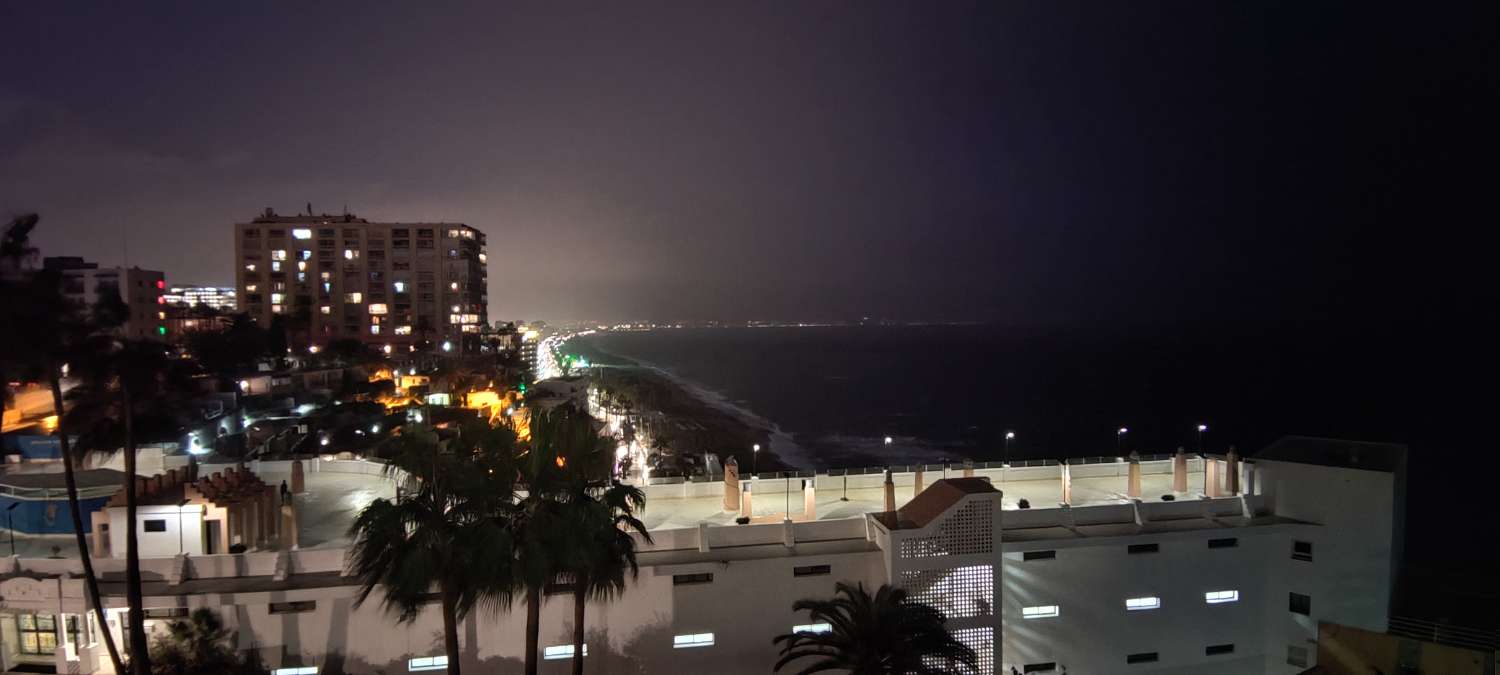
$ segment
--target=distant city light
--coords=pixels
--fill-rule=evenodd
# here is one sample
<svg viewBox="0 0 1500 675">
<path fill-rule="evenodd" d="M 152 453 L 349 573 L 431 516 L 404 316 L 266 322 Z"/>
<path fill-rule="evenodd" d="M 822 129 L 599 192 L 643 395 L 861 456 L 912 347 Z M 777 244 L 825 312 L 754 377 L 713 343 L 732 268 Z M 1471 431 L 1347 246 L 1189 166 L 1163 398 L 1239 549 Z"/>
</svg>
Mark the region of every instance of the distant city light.
<svg viewBox="0 0 1500 675">
<path fill-rule="evenodd" d="M 1128 432 L 1128 428 L 1124 427 L 1120 427 L 1117 432 L 1118 434 L 1122 435 L 1127 433 Z"/>
<path fill-rule="evenodd" d="M 1014 439 L 1016 435 L 1014 431 L 1007 431 L 1005 434 L 1005 439 L 1010 440 Z"/>
<path fill-rule="evenodd" d="M 239 386 L 242 391 L 248 393 L 251 385 L 249 380 L 242 380 L 239 382 Z"/>
<path fill-rule="evenodd" d="M 1208 426 L 1205 424 L 1198 424 L 1197 427 L 1197 431 L 1201 433 L 1208 430 Z"/>
<path fill-rule="evenodd" d="M 452 348 L 452 345 L 450 341 L 444 341 L 441 346 L 442 350 L 445 352 L 451 352 Z"/>
<path fill-rule="evenodd" d="M 888 436 L 884 437 L 884 444 L 886 445 L 890 445 L 893 443 L 893 439 L 891 436 Z"/>
<path fill-rule="evenodd" d="M 370 431 L 372 433 L 379 433 L 380 429 L 380 425 L 379 424 L 375 424 L 371 426 Z"/>
</svg>

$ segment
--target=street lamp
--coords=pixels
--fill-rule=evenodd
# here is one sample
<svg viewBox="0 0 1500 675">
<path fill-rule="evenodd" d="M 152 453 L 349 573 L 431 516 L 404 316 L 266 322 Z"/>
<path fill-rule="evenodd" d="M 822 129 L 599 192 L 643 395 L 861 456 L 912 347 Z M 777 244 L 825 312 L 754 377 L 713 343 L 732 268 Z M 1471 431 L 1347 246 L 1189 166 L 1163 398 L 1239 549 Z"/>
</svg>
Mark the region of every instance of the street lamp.
<svg viewBox="0 0 1500 675">
<path fill-rule="evenodd" d="M 1123 436 L 1128 433 L 1128 428 L 1121 426 L 1117 431 L 1117 455 L 1122 450 L 1123 440 Z"/>
<path fill-rule="evenodd" d="M 758 475 L 758 453 L 761 447 L 758 443 L 753 445 L 752 477 L 753 479 L 757 473 Z"/>
<path fill-rule="evenodd" d="M 1198 451 L 1200 455 L 1203 454 L 1203 435 L 1208 429 L 1207 424 L 1199 423 L 1196 428 L 1198 443 Z"/>
<path fill-rule="evenodd" d="M 885 446 L 890 446 L 894 439 L 890 436 L 885 436 L 883 440 Z"/>
<path fill-rule="evenodd" d="M 1004 435 L 1004 447 L 1002 459 L 1002 465 L 1008 464 L 1008 453 L 1011 442 L 1016 436 L 1015 432 L 1011 430 L 1007 430 Z"/>
</svg>

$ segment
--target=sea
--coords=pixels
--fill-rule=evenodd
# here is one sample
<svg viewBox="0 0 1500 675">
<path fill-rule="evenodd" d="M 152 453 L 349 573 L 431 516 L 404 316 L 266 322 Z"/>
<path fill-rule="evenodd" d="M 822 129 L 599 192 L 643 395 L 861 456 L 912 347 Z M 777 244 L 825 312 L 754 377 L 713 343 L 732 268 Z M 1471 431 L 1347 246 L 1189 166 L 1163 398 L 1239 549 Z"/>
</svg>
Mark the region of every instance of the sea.
<svg viewBox="0 0 1500 675">
<path fill-rule="evenodd" d="M 1484 431 L 1486 417 L 1459 414 L 1462 400 L 1482 401 L 1452 387 L 1468 367 L 1448 344 L 1454 334 L 1396 323 L 1349 325 L 1309 322 L 1126 326 L 1108 324 L 1031 328 L 990 325 L 917 325 L 697 328 L 595 333 L 576 339 L 598 359 L 657 367 L 716 404 L 772 429 L 773 450 L 788 463 L 807 468 L 876 466 L 924 461 L 1018 459 L 1168 453 L 1179 447 L 1222 453 L 1232 445 L 1249 455 L 1285 434 L 1408 444 L 1406 583 L 1405 604 L 1437 603 L 1457 616 L 1468 598 L 1500 601 L 1500 588 L 1490 573 L 1498 549 L 1490 537 L 1477 536 L 1471 516 L 1487 521 L 1496 515 L 1494 479 L 1500 464 Z"/>
</svg>

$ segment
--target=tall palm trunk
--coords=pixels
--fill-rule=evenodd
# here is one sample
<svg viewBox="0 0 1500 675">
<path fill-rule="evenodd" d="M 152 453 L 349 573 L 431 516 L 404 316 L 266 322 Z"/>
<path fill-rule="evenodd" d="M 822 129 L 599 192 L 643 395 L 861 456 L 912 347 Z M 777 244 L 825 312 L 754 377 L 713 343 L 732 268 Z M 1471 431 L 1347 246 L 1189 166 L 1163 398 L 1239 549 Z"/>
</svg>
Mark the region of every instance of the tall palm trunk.
<svg viewBox="0 0 1500 675">
<path fill-rule="evenodd" d="M 586 593 L 588 585 L 586 575 L 579 575 L 574 581 L 575 586 L 573 590 L 574 602 L 574 628 L 573 641 L 574 647 L 572 667 L 572 675 L 582 675 L 584 668 Z"/>
<path fill-rule="evenodd" d="M 57 364 L 50 360 L 46 365 L 57 424 L 60 452 L 63 463 L 66 489 L 76 544 L 80 554 L 86 591 L 111 662 L 116 673 L 123 673 L 125 669 L 112 635 L 108 628 L 108 622 L 99 589 L 98 579 L 93 566 L 91 553 L 86 540 L 70 442 L 66 429 L 63 398 Z"/>
<path fill-rule="evenodd" d="M 126 523 L 126 593 L 128 606 L 130 658 L 131 672 L 135 675 L 150 675 L 149 646 L 147 642 L 144 625 L 142 582 L 137 537 L 136 447 L 133 431 L 133 408 L 129 387 L 122 377 L 121 392 L 125 432 L 124 449 L 125 486 L 127 515 Z"/>
<path fill-rule="evenodd" d="M 447 674 L 452 675 L 460 675 L 460 650 L 457 625 L 456 610 L 458 596 L 455 591 L 447 588 L 445 584 L 441 593 L 444 630 L 445 651 L 447 658 Z"/>
<path fill-rule="evenodd" d="M 537 654 L 539 638 L 539 627 L 541 596 L 541 586 L 527 586 L 527 605 L 526 642 L 524 664 L 524 675 L 537 675 Z"/>
</svg>

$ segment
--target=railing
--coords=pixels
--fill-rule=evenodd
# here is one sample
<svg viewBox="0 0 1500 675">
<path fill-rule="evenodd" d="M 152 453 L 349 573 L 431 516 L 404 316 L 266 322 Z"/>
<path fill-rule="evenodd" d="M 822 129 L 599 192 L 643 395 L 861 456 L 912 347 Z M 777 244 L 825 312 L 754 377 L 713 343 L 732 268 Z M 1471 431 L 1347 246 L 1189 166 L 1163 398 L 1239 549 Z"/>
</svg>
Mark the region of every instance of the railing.
<svg viewBox="0 0 1500 675">
<path fill-rule="evenodd" d="M 1491 653 L 1500 651 L 1500 631 L 1447 625 L 1425 620 L 1393 616 L 1388 619 L 1388 632 L 1392 635 L 1433 643 Z"/>
<path fill-rule="evenodd" d="M 845 476 L 881 474 L 888 470 L 897 473 L 910 473 L 920 468 L 928 472 L 947 470 L 958 471 L 968 467 L 978 470 L 985 469 L 1020 468 L 1057 466 L 1064 460 L 1054 459 L 1019 459 L 1006 461 L 990 461 L 966 463 L 962 460 L 943 463 L 909 464 L 897 464 L 877 466 L 828 469 L 813 471 L 802 470 L 742 473 L 741 478 L 754 477 L 761 480 L 771 480 L 791 478 L 806 478 L 818 476 Z M 670 470 L 652 470 L 649 484 L 660 484 L 710 482 L 722 480 L 724 475 L 689 474 Z M 1066 457 L 1067 462 L 1073 466 L 1124 463 L 1129 459 L 1125 456 Z M 1170 460 L 1173 454 L 1139 455 L 1142 462 Z M 1197 454 L 1188 453 L 1188 459 L 1197 459 Z"/>
</svg>

